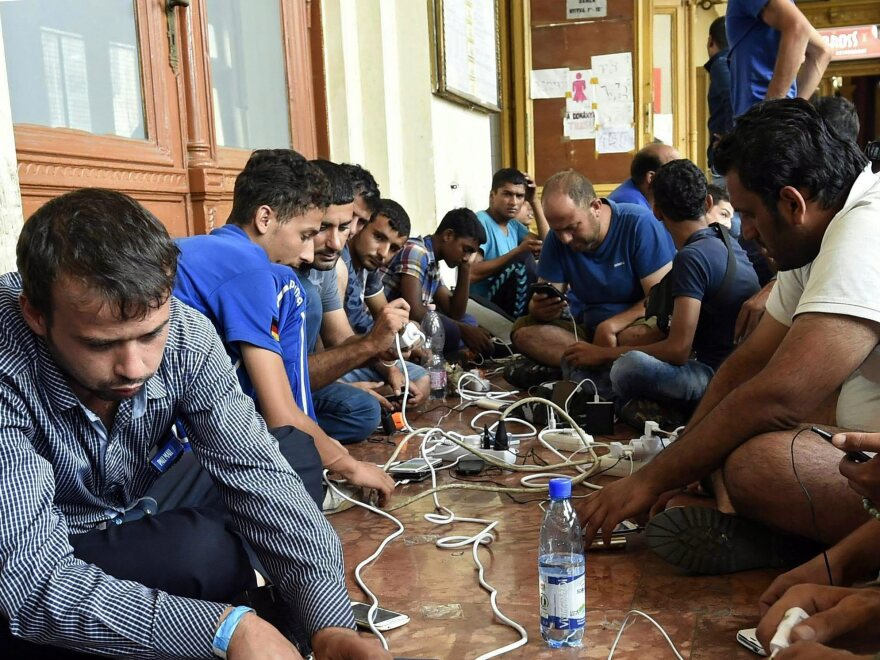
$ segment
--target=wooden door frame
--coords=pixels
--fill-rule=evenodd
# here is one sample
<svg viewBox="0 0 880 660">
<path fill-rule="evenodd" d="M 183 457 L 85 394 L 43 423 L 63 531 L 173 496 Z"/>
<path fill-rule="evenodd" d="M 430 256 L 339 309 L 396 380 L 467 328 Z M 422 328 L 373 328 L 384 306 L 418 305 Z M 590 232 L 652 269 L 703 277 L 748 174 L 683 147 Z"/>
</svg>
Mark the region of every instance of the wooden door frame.
<svg viewBox="0 0 880 660">
<path fill-rule="evenodd" d="M 159 0 L 135 4 L 135 10 L 144 106 L 144 122 L 147 138 L 142 140 L 95 134 L 73 129 L 55 128 L 28 124 L 15 124 L 14 128 L 20 185 L 23 199 L 34 201 L 45 200 L 72 189 L 83 187 L 104 187 L 118 190 L 157 202 L 184 202 L 188 187 L 180 136 L 183 130 L 180 113 L 176 111 L 182 90 L 178 78 L 167 74 L 165 67 L 170 66 L 164 2 Z M 184 209 L 182 226 L 176 228 L 184 233 L 192 233 L 190 214 Z"/>
</svg>

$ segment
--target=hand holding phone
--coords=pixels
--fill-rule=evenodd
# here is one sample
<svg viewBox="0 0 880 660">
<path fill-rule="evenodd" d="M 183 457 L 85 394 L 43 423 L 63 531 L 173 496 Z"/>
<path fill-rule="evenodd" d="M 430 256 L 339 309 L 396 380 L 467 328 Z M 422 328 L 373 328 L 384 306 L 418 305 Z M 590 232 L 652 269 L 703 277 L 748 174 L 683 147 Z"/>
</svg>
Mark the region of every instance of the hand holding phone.
<svg viewBox="0 0 880 660">
<path fill-rule="evenodd" d="M 564 296 L 557 288 L 546 282 L 539 283 L 532 283 L 530 286 L 531 295 L 540 294 L 553 298 L 557 298 L 563 301 L 566 300 Z"/>
<path fill-rule="evenodd" d="M 863 463 L 872 460 L 870 456 L 864 452 L 860 451 L 846 451 L 845 454 L 847 459 L 857 463 Z M 832 442 L 833 434 L 820 428 L 813 426 L 810 430 L 834 446 Z"/>
</svg>

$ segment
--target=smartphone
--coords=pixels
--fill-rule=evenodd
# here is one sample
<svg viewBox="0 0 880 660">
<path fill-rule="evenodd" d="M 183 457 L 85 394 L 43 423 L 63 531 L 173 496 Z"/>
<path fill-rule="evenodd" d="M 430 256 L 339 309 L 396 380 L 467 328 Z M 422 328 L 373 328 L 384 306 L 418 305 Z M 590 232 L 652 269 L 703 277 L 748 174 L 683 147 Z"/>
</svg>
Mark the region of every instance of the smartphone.
<svg viewBox="0 0 880 660">
<path fill-rule="evenodd" d="M 390 467 L 388 471 L 391 475 L 398 479 L 419 480 L 427 478 L 431 472 L 431 466 L 436 466 L 443 462 L 438 458 L 428 458 L 427 461 L 422 458 L 414 458 Z"/>
<path fill-rule="evenodd" d="M 758 640 L 756 636 L 756 628 L 738 630 L 736 636 L 736 640 L 742 645 L 755 654 L 762 656 L 767 656 L 767 654 Z"/>
<path fill-rule="evenodd" d="M 376 629 L 380 631 L 385 631 L 394 629 L 402 626 L 408 623 L 410 619 L 407 615 L 379 607 L 376 610 L 374 616 L 374 624 Z M 367 604 L 353 601 L 351 604 L 353 614 L 357 625 L 362 628 L 369 630 L 368 613 L 370 606 Z"/>
<path fill-rule="evenodd" d="M 628 520 L 625 520 L 618 524 L 612 533 L 610 545 L 606 546 L 603 539 L 597 536 L 591 543 L 589 550 L 600 549 L 614 549 L 625 548 L 627 541 L 626 535 L 642 530 L 638 525 Z"/>
<path fill-rule="evenodd" d="M 871 460 L 871 456 L 861 451 L 848 451 L 845 452 L 847 459 L 857 463 L 863 463 Z M 818 427 L 811 427 L 811 431 L 818 435 L 830 444 L 833 436 L 833 434 Z"/>
<path fill-rule="evenodd" d="M 548 283 L 534 283 L 530 285 L 530 290 L 532 294 L 543 294 L 549 296 L 554 296 L 564 301 L 566 297 L 560 291 Z"/>
</svg>

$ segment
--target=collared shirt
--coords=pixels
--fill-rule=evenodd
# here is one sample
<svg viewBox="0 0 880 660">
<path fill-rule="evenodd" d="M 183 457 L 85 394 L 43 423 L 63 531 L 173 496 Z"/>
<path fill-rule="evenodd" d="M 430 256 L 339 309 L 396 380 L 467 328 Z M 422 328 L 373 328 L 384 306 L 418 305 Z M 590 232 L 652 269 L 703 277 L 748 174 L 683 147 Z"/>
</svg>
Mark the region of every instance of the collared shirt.
<svg viewBox="0 0 880 660">
<path fill-rule="evenodd" d="M 213 327 L 201 314 L 172 298 L 167 342 L 159 369 L 145 384 L 145 409 L 136 416 L 137 398 L 121 401 L 109 433 L 99 433 L 48 352 L 45 342 L 28 328 L 20 311 L 21 278 L 16 272 L 0 276 L 0 585 L 0 612 L 8 619 L 12 634 L 32 641 L 113 655 L 210 657 L 214 626 L 225 604 L 187 599 L 116 578 L 74 557 L 67 535 L 91 530 L 107 522 L 109 510 L 120 514 L 148 490 L 158 476 L 148 458 L 168 437 L 175 418 L 181 421 L 194 453 L 221 492 L 238 529 L 250 543 L 308 635 L 329 626 L 353 627 L 339 539 L 311 500 L 295 472 L 287 465 L 249 398 L 241 392 L 235 372 Z"/>
<path fill-rule="evenodd" d="M 608 197 L 608 199 L 617 203 L 637 204 L 646 208 L 653 212 L 652 206 L 641 192 L 632 178 L 629 178 L 618 186 Z"/>
<path fill-rule="evenodd" d="M 386 269 L 384 276 L 384 284 L 387 297 L 389 301 L 401 297 L 400 288 L 400 283 L 402 275 L 409 275 L 418 279 L 422 287 L 422 304 L 427 305 L 431 303 L 436 292 L 442 283 L 439 266 L 436 259 L 432 243 L 432 237 L 411 237 L 405 245 L 397 254 Z"/>
<path fill-rule="evenodd" d="M 358 334 L 366 334 L 371 330 L 374 324 L 374 320 L 366 304 L 365 300 L 384 292 L 381 272 L 377 270 L 369 271 L 363 267 L 359 269 L 355 267 L 351 257 L 349 246 L 345 246 L 342 252 L 341 257 L 347 268 L 348 274 L 348 281 L 345 293 L 344 308 L 351 327 Z"/>
</svg>

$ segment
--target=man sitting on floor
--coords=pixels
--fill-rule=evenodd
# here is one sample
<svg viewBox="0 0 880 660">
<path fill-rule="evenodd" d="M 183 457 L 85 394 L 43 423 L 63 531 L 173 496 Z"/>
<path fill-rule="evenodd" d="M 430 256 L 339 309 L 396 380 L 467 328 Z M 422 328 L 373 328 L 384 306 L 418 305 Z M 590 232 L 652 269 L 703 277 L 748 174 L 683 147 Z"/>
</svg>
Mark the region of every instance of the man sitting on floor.
<svg viewBox="0 0 880 660">
<path fill-rule="evenodd" d="M 374 325 L 374 320 L 388 304 L 384 291 L 380 269 L 388 264 L 406 243 L 411 227 L 410 218 L 402 206 L 390 199 L 380 199 L 375 204 L 375 209 L 368 223 L 345 247 L 337 266 L 339 281 L 339 290 L 343 292 L 344 305 L 348 321 L 353 331 L 362 334 L 370 332 Z M 410 379 L 410 397 L 407 405 L 417 405 L 426 399 L 429 389 L 428 373 L 420 366 L 406 362 L 407 373 Z M 372 367 L 361 367 L 350 371 L 340 379 L 344 382 L 382 382 L 382 374 Z M 390 360 L 398 360 L 395 346 L 390 352 Z M 394 395 L 402 393 L 395 390 Z"/>
<path fill-rule="evenodd" d="M 131 198 L 111 191 L 84 188 L 49 201 L 26 221 L 16 248 L 19 272 L 0 277 L 0 340 L 2 347 L 0 402 L 0 557 L 0 657 L 19 660 L 50 657 L 54 660 L 113 656 L 207 658 L 220 653 L 239 660 L 266 658 L 301 659 L 293 644 L 256 613 L 228 605 L 241 592 L 257 585 L 244 542 L 255 552 L 289 610 L 287 620 L 319 657 L 388 658 L 392 657 L 356 633 L 346 588 L 340 540 L 306 493 L 298 474 L 287 464 L 249 397 L 244 395 L 219 338 L 207 318 L 171 297 L 178 252 L 162 223 Z M 131 521 L 136 504 L 164 470 L 189 449 L 212 478 L 226 511 L 204 508 L 178 509 Z M 176 419 L 189 442 L 184 444 L 174 431 Z"/>
<path fill-rule="evenodd" d="M 641 205 L 649 210 L 653 210 L 653 194 L 651 188 L 651 183 L 658 169 L 665 163 L 681 158 L 680 154 L 674 147 L 658 142 L 649 144 L 636 153 L 631 162 L 630 171 L 631 177 L 620 185 L 609 195 L 608 199 L 617 203 L 627 203 Z"/>
<path fill-rule="evenodd" d="M 622 406 L 621 415 L 626 421 L 636 421 L 636 428 L 643 428 L 645 419 L 657 421 L 665 429 L 671 430 L 682 423 L 702 396 L 712 376 L 733 348 L 734 324 L 742 302 L 759 289 L 756 275 L 742 248 L 717 225 L 710 227 L 707 214 L 712 205 L 704 175 L 693 162 L 681 159 L 661 166 L 653 180 L 654 212 L 671 235 L 677 249 L 670 273 L 651 295 L 660 297 L 661 327 L 667 334 L 661 341 L 637 347 L 601 346 L 579 341 L 570 347 L 564 357 L 572 365 L 578 367 L 600 367 L 611 363 L 610 380 L 617 402 Z M 570 379 L 580 380 L 576 371 Z"/>
<path fill-rule="evenodd" d="M 486 242 L 486 233 L 473 211 L 465 207 L 448 211 L 432 236 L 410 238 L 388 267 L 384 276 L 385 293 L 389 300 L 404 299 L 409 306 L 412 318 L 420 322 L 430 304 L 435 303 L 445 330 L 445 353 L 449 354 L 459 349 L 462 343 L 477 354 L 491 356 L 493 352 L 492 337 L 486 330 L 478 326 L 476 320 L 466 314 L 472 261 L 481 244 Z M 451 293 L 440 279 L 439 261 L 445 261 L 450 268 L 458 268 L 456 288 Z"/>
<path fill-rule="evenodd" d="M 719 145 L 715 164 L 726 177 L 732 202 L 742 216 L 744 238 L 758 240 L 781 268 L 762 321 L 717 372 L 682 437 L 635 474 L 605 487 L 581 507 L 590 539 L 601 529 L 606 535 L 624 518 L 662 509 L 671 496 L 690 483 L 710 478 L 715 500 L 701 501 L 719 508 L 691 507 L 668 508 L 648 523 L 648 542 L 665 559 L 690 570 L 711 573 L 739 570 L 801 559 L 778 554 L 788 548 L 773 528 L 826 544 L 837 542 L 867 520 L 862 504 L 836 470 L 840 452 L 800 425 L 806 422 L 832 424 L 848 429 L 880 430 L 880 297 L 880 264 L 875 253 L 880 240 L 880 181 L 855 143 L 830 130 L 811 105 L 796 98 L 759 103 L 738 119 L 736 127 Z M 823 406 L 836 398 L 836 414 L 823 413 Z M 692 499 L 678 496 L 668 504 L 688 504 Z"/>
<path fill-rule="evenodd" d="M 525 202 L 533 203 L 536 188 L 535 183 L 518 169 L 506 168 L 496 172 L 493 177 L 488 209 L 476 213 L 486 233 L 487 239 L 481 246 L 471 267 L 470 294 L 477 303 L 502 312 L 509 317 L 510 322 L 525 314 L 528 301 L 529 285 L 536 280 L 536 258 L 540 253 L 542 242 L 549 230 L 540 205 L 534 206 L 538 235 L 531 234 L 527 228 L 515 218 Z"/>
<path fill-rule="evenodd" d="M 307 296 L 307 342 L 309 353 L 309 371 L 316 414 L 320 425 L 335 438 L 346 444 L 361 441 L 374 432 L 380 421 L 380 406 L 391 409 L 393 405 L 376 391 L 377 385 L 374 380 L 347 383 L 340 380 L 355 369 L 367 366 L 378 372 L 382 381 L 396 394 L 402 392 L 405 382 L 403 372 L 397 363 L 383 363 L 392 357 L 396 333 L 409 321 L 409 309 L 404 301 L 388 304 L 376 318 L 372 330 L 364 335 L 356 336 L 348 322 L 339 294 L 337 263 L 348 238 L 353 221 L 352 210 L 353 188 L 345 168 L 328 161 L 312 161 L 320 167 L 331 183 L 331 203 L 314 238 L 314 254 L 310 263 L 299 260 L 300 271 Z M 410 380 L 417 384 L 412 393 L 415 405 L 427 394 L 426 373 L 411 364 Z"/>
<path fill-rule="evenodd" d="M 536 293 L 529 304 L 529 315 L 517 320 L 512 335 L 514 346 L 528 359 L 516 361 L 504 374 L 516 387 L 526 387 L 560 377 L 560 368 L 566 351 L 579 341 L 609 347 L 618 345 L 618 334 L 644 314 L 644 300 L 649 291 L 670 270 L 674 249 L 671 238 L 649 210 L 633 204 L 620 204 L 597 197 L 590 181 L 580 173 L 570 170 L 554 174 L 545 184 L 542 203 L 551 232 L 544 243 L 538 269 L 539 279 L 552 284 L 562 295 L 569 287 L 573 295 L 569 318 L 561 317 L 567 305 L 563 297 Z"/>
<path fill-rule="evenodd" d="M 329 203 L 328 184 L 321 171 L 293 150 L 256 150 L 236 179 L 232 210 L 226 224 L 207 235 L 179 239 L 180 258 L 174 293 L 181 300 L 206 315 L 218 331 L 235 366 L 244 392 L 254 398 L 269 428 L 292 427 L 313 437 L 324 467 L 339 473 L 353 484 L 378 489 L 384 498 L 391 494 L 394 484 L 389 476 L 373 464 L 355 460 L 339 442 L 328 435 L 315 421 L 306 357 L 305 296 L 291 265 L 312 253 L 313 240 Z M 321 476 L 319 471 L 316 483 L 309 483 L 311 493 L 321 503 Z M 294 436 L 285 442 L 299 442 L 302 438 Z"/>
</svg>

